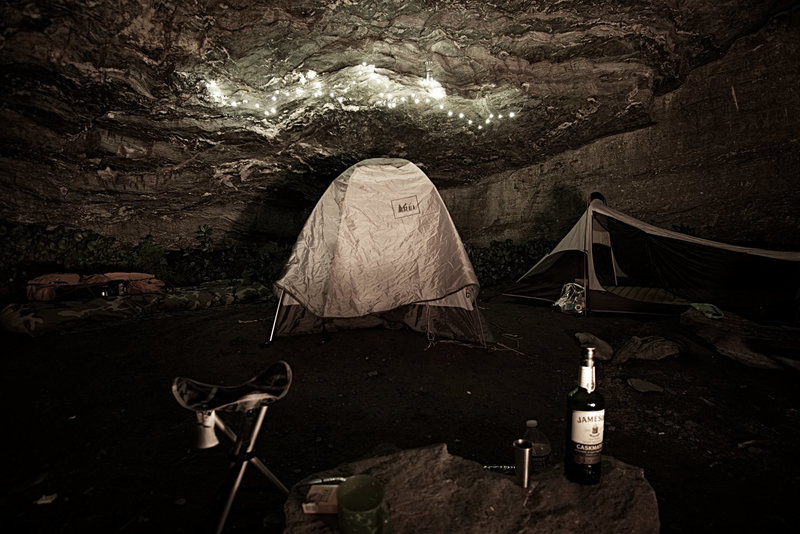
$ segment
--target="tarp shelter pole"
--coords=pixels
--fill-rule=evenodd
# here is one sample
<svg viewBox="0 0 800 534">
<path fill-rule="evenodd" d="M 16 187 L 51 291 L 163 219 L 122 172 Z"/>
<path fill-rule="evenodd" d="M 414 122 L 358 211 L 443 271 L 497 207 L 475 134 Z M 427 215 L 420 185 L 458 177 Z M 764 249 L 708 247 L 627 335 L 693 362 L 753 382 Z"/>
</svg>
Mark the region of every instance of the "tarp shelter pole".
<svg viewBox="0 0 800 534">
<path fill-rule="evenodd" d="M 268 344 L 272 342 L 274 335 L 277 322 L 278 314 L 279 314 L 284 296 L 284 289 L 281 288 L 281 290 L 273 322 L 269 338 L 266 343 Z"/>
<path fill-rule="evenodd" d="M 586 316 L 590 311 L 590 288 L 591 282 L 590 277 L 591 265 L 593 265 L 592 243 L 593 233 L 593 222 L 594 214 L 591 208 L 592 201 L 591 197 L 587 207 L 587 217 L 586 226 L 584 234 L 584 277 L 584 303 Z"/>
</svg>

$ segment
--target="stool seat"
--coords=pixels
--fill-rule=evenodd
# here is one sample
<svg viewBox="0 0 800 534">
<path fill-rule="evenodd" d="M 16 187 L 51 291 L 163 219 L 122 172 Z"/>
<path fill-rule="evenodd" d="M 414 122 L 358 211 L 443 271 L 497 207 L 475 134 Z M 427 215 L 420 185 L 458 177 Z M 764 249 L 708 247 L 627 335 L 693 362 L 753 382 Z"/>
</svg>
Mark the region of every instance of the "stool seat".
<svg viewBox="0 0 800 534">
<path fill-rule="evenodd" d="M 215 532 L 221 534 L 248 465 L 252 464 L 284 493 L 288 496 L 288 489 L 255 455 L 254 449 L 269 405 L 282 398 L 287 394 L 292 382 L 292 372 L 289 363 L 278 361 L 269 366 L 264 372 L 241 384 L 230 386 L 214 385 L 183 377 L 174 378 L 172 385 L 173 395 L 181 406 L 195 412 L 198 448 L 210 448 L 219 444 L 214 429 L 218 429 L 234 443 L 228 475 L 220 501 L 221 510 Z M 240 425 L 238 435 L 217 415 L 216 411 L 226 412 L 226 417 L 239 420 Z"/>
<path fill-rule="evenodd" d="M 291 386 L 292 378 L 291 368 L 286 362 L 280 361 L 273 364 L 260 374 L 241 384 L 230 386 L 226 386 L 210 384 L 184 377 L 175 378 L 172 385 L 172 392 L 179 404 L 188 409 L 198 412 L 205 412 L 217 410 L 248 411 L 271 404 L 285 396 Z"/>
</svg>

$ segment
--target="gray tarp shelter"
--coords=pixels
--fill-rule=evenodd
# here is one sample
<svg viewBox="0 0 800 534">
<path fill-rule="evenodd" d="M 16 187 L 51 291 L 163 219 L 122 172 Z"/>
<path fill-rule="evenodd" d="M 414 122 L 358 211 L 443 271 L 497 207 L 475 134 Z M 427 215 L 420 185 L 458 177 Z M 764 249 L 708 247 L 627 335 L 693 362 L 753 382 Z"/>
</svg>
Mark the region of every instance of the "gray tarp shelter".
<svg viewBox="0 0 800 534">
<path fill-rule="evenodd" d="M 585 287 L 587 312 L 679 313 L 694 303 L 710 303 L 724 310 L 753 315 L 790 317 L 795 313 L 800 295 L 800 252 L 786 252 L 730 245 L 655 227 L 608 207 L 600 195 L 594 193 L 583 215 L 557 246 L 505 291 L 505 295 L 553 302 L 557 300 L 564 284 L 577 283 Z"/>
<path fill-rule="evenodd" d="M 369 159 L 353 165 L 336 178 L 325 191 L 303 227 L 281 277 L 274 285 L 279 301 L 270 337 L 376 326 L 396 327 L 405 325 L 432 338 L 458 340 L 485 345 L 491 335 L 476 304 L 479 285 L 469 258 L 447 209 L 434 185 L 420 168 L 405 159 Z"/>
</svg>

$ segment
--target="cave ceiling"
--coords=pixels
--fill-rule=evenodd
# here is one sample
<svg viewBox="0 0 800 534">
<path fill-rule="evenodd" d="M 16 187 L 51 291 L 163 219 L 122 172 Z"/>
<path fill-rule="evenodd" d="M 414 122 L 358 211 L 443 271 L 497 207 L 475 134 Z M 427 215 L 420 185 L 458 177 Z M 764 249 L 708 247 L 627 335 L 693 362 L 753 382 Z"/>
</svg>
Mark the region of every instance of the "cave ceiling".
<svg viewBox="0 0 800 534">
<path fill-rule="evenodd" d="M 6 1 L 2 7 L 2 63 L 3 173 L 30 197 L 54 195 L 35 178 L 41 176 L 65 198 L 74 184 L 91 179 L 107 186 L 106 195 L 139 195 L 140 203 L 167 190 L 187 206 L 213 194 L 209 184 L 290 204 L 313 202 L 336 174 L 363 158 L 387 156 L 406 158 L 420 165 L 440 188 L 467 184 L 500 171 L 528 166 L 603 137 L 648 126 L 650 100 L 678 88 L 691 70 L 720 57 L 738 37 L 758 30 L 769 18 L 796 3 L 788 1 L 738 0 L 661 1 L 657 0 L 466 1 L 245 1 Z M 3 219 L 18 219 L 22 204 L 2 201 Z"/>
</svg>

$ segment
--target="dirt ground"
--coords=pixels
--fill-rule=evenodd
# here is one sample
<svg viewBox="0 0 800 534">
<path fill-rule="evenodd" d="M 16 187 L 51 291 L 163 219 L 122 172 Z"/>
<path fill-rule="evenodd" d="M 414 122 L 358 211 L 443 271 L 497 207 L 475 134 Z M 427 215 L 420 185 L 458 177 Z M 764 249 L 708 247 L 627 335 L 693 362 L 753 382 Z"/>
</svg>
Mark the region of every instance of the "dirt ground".
<svg viewBox="0 0 800 534">
<path fill-rule="evenodd" d="M 590 332 L 617 348 L 634 334 L 660 334 L 668 337 L 680 331 L 677 318 L 647 319 L 623 316 L 574 317 L 500 296 L 484 295 L 480 305 L 498 340 L 509 348 L 488 350 L 441 342 L 430 345 L 425 336 L 414 332 L 376 329 L 332 333 L 325 344 L 315 335 L 280 339 L 267 348 L 261 347 L 274 307 L 260 303 L 90 328 L 33 339 L 6 334 L 2 336 L 2 396 L 5 451 L 2 463 L 2 513 L 5 532 L 77 533 L 196 532 L 210 524 L 209 511 L 226 470 L 226 451 L 219 447 L 199 452 L 192 445 L 192 414 L 175 403 L 169 388 L 173 377 L 181 375 L 228 385 L 245 381 L 277 359 L 289 361 L 295 380 L 287 396 L 269 410 L 257 449 L 260 457 L 288 486 L 313 473 L 364 456 L 385 444 L 408 448 L 446 442 L 449 452 L 487 465 L 512 463 L 510 443 L 521 434 L 526 419 L 536 418 L 554 443 L 554 462 L 563 458 L 565 397 L 577 380 L 579 348 L 575 332 Z M 662 532 L 794 531 L 800 474 L 796 445 L 800 442 L 800 402 L 797 373 L 752 369 L 718 354 L 701 343 L 688 343 L 680 357 L 657 361 L 632 360 L 622 365 L 600 362 L 597 382 L 607 401 L 605 453 L 643 468 L 658 497 Z M 281 532 L 283 497 L 256 471 L 250 469 L 229 520 L 229 532 Z M 642 378 L 664 388 L 664 392 L 639 393 L 626 383 L 629 378 Z"/>
</svg>

